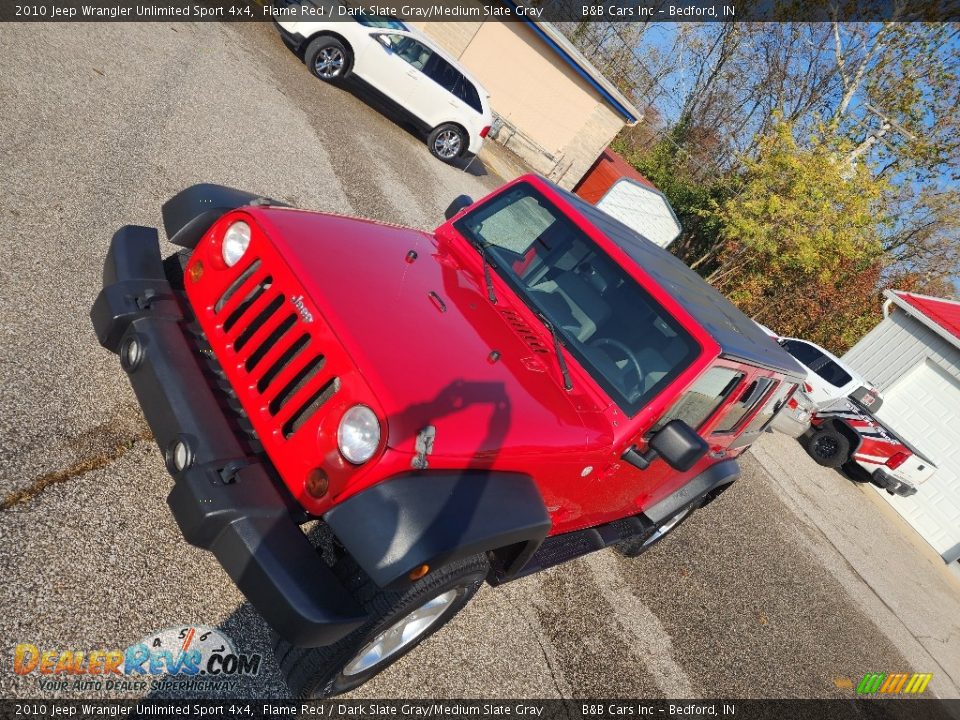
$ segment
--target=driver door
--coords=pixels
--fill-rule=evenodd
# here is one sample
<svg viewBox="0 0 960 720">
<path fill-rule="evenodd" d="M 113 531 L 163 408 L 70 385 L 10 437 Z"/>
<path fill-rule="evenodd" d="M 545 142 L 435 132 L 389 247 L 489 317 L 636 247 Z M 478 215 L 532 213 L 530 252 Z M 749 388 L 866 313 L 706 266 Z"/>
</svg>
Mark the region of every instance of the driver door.
<svg viewBox="0 0 960 720">
<path fill-rule="evenodd" d="M 644 471 L 625 463 L 622 469 L 624 483 L 632 494 L 632 502 L 638 511 L 650 507 L 679 489 L 704 468 L 704 459 L 713 462 L 719 459 L 719 453 L 726 453 L 724 438 L 717 435 L 715 428 L 721 418 L 727 415 L 732 404 L 743 392 L 748 373 L 732 365 L 718 364 L 706 370 L 657 421 L 631 444 L 641 449 L 645 449 L 650 436 L 673 419 L 681 419 L 698 432 L 707 442 L 710 447 L 710 454 L 687 472 L 680 472 L 672 468 L 662 459 L 657 459 Z"/>
</svg>

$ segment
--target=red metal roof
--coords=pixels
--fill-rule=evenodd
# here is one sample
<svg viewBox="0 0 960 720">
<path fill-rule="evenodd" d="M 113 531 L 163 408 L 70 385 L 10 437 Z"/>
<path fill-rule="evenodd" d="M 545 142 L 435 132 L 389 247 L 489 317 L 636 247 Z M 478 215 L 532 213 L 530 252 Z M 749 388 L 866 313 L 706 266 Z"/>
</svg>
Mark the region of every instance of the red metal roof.
<svg viewBox="0 0 960 720">
<path fill-rule="evenodd" d="M 893 291 L 896 295 L 916 310 L 941 327 L 956 338 L 960 339 L 960 302 L 899 291 Z"/>
<path fill-rule="evenodd" d="M 654 185 L 631 165 L 621 156 L 609 148 L 606 148 L 583 177 L 574 188 L 573 192 L 582 197 L 589 202 L 596 203 L 617 180 L 624 177 L 634 180 L 649 187 L 656 189 Z"/>
</svg>

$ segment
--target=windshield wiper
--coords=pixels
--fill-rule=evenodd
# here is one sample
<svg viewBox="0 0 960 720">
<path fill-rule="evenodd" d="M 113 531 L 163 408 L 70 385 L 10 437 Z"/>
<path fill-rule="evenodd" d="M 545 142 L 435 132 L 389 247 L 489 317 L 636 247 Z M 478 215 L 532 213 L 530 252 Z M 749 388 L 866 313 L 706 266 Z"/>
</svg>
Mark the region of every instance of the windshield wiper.
<svg viewBox="0 0 960 720">
<path fill-rule="evenodd" d="M 566 362 L 562 352 L 560 337 L 554 325 L 542 313 L 538 313 L 538 315 L 551 334 L 553 339 L 555 353 L 562 375 L 564 383 L 564 389 L 568 391 L 572 390 L 573 386 Z"/>
<path fill-rule="evenodd" d="M 493 304 L 497 304 L 497 300 L 494 289 L 492 279 L 490 268 L 490 263 L 485 249 L 491 244 L 486 242 L 478 242 L 477 245 L 482 259 L 485 282 L 489 301 Z"/>
</svg>

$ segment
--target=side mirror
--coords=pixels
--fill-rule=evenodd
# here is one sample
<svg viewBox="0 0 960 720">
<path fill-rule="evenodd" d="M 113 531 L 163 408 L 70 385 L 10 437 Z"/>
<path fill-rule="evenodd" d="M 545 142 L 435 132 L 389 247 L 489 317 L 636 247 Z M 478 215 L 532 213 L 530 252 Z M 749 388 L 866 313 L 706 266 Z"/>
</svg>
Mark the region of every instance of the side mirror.
<svg viewBox="0 0 960 720">
<path fill-rule="evenodd" d="M 375 33 L 371 34 L 372 39 L 373 38 L 386 49 L 392 50 L 392 42 L 390 37 L 388 34 L 380 33 Z"/>
<path fill-rule="evenodd" d="M 450 220 L 461 211 L 474 203 L 473 199 L 466 195 L 460 195 L 455 198 L 445 210 L 444 215 L 446 220 Z"/>
<path fill-rule="evenodd" d="M 632 447 L 622 455 L 622 459 L 642 470 L 646 470 L 654 460 L 661 456 L 674 470 L 686 471 L 693 467 L 707 452 L 709 447 L 702 437 L 683 420 L 675 419 L 666 424 L 650 438 L 647 451 L 642 454 Z"/>
</svg>

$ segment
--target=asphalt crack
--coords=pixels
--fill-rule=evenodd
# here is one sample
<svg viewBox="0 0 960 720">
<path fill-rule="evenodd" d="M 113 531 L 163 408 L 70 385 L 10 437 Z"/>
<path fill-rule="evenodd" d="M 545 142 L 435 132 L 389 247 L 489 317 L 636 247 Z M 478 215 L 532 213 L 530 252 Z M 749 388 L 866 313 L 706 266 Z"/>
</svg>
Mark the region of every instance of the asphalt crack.
<svg viewBox="0 0 960 720">
<path fill-rule="evenodd" d="M 548 651 L 547 645 L 545 644 L 543 630 L 535 614 L 531 617 L 531 609 L 527 604 L 522 605 L 512 598 L 509 592 L 505 592 L 504 597 L 509 605 L 514 608 L 517 615 L 526 625 L 537 642 L 550 675 L 551 680 L 558 695 L 562 700 L 567 700 L 573 697 L 572 693 L 560 669 L 556 665 L 555 653 L 552 649 Z M 566 717 L 570 720 L 570 714 L 566 702 L 563 706 Z M 530 602 L 535 608 L 535 602 Z"/>
<path fill-rule="evenodd" d="M 79 460 L 66 468 L 47 473 L 36 478 L 26 487 L 7 494 L 0 503 L 0 513 L 28 503 L 40 495 L 49 488 L 85 474 L 105 467 L 120 459 L 139 442 L 153 439 L 153 434 L 145 428 L 120 440 L 113 448 Z"/>
</svg>

